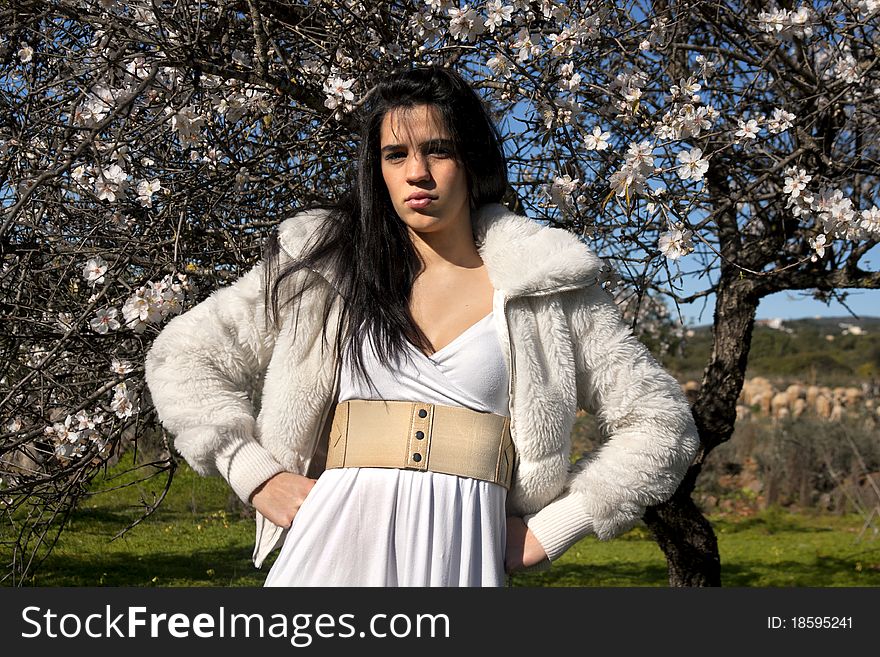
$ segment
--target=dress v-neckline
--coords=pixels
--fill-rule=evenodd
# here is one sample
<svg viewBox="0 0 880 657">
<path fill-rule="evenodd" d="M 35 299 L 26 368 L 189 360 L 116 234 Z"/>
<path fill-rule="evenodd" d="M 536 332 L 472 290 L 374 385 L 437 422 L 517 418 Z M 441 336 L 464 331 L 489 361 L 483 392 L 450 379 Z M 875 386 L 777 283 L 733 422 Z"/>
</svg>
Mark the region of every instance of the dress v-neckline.
<svg viewBox="0 0 880 657">
<path fill-rule="evenodd" d="M 439 349 L 429 354 L 425 354 L 424 352 L 411 342 L 407 340 L 410 345 L 417 352 L 428 359 L 433 361 L 438 355 L 447 350 L 455 344 L 463 339 L 467 335 L 493 315 L 493 311 L 490 311 L 489 313 L 465 329 L 451 341 Z"/>
</svg>

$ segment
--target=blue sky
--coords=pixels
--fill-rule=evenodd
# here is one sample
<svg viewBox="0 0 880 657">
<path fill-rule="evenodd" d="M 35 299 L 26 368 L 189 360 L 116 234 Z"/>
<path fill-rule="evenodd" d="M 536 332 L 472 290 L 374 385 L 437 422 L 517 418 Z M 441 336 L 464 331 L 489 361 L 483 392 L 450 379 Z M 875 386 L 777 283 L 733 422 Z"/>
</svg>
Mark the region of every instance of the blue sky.
<svg viewBox="0 0 880 657">
<path fill-rule="evenodd" d="M 839 302 L 833 301 L 827 305 L 808 296 L 799 296 L 795 293 L 789 292 L 783 292 L 769 296 L 762 300 L 757 312 L 757 318 L 762 319 L 770 319 L 774 318 L 791 319 L 819 316 L 825 317 L 844 316 L 850 316 L 849 310 Z M 880 316 L 880 290 L 866 290 L 852 289 L 845 302 L 851 311 L 860 317 L 875 317 Z"/>
<path fill-rule="evenodd" d="M 850 317 L 850 312 L 841 304 L 834 300 L 828 305 L 798 291 L 785 291 L 763 298 L 756 313 L 757 319 L 772 319 L 777 318 L 785 320 L 819 317 Z M 880 317 L 880 290 L 855 290 L 851 290 L 846 302 L 850 309 L 860 317 Z M 688 325 L 703 325 L 712 323 L 714 310 L 714 296 L 713 294 L 703 308 L 703 302 L 681 306 L 682 315 Z"/>
<path fill-rule="evenodd" d="M 832 301 L 828 304 L 813 299 L 809 291 L 784 291 L 769 296 L 762 299 L 756 314 L 758 319 L 772 319 L 776 318 L 787 320 L 818 317 L 851 317 L 849 310 L 837 301 Z M 846 300 L 847 305 L 858 317 L 880 317 L 880 290 L 851 289 Z M 681 306 L 682 315 L 687 325 L 703 325 L 712 323 L 714 310 L 714 294 L 708 300 Z M 880 244 L 869 251 L 862 259 L 860 263 L 863 270 L 872 272 L 877 271 L 880 260 Z M 694 293 L 698 288 L 689 289 L 688 281 L 684 281 L 685 293 Z"/>
</svg>

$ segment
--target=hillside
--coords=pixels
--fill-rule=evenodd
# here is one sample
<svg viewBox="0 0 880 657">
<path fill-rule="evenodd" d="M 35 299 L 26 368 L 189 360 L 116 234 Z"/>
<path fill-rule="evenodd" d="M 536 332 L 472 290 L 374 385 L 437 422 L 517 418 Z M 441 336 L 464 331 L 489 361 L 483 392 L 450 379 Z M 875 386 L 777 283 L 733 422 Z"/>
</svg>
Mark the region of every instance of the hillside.
<svg viewBox="0 0 880 657">
<path fill-rule="evenodd" d="M 809 384 L 845 385 L 880 379 L 880 317 L 865 317 L 858 319 L 845 316 L 841 317 L 789 320 L 758 320 L 752 338 L 747 378 L 762 376 L 779 380 L 794 380 Z M 673 354 L 662 356 L 661 361 L 681 380 L 694 379 L 699 381 L 711 347 L 711 326 L 693 327 Z"/>
</svg>

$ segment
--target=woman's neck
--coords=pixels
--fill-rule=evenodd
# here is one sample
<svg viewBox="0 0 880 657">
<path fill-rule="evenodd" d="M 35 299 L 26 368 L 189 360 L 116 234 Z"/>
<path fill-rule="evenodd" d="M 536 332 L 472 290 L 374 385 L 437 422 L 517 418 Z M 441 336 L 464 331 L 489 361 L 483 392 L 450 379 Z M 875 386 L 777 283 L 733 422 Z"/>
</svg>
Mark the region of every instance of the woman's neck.
<svg viewBox="0 0 880 657">
<path fill-rule="evenodd" d="M 417 232 L 410 229 L 409 234 L 415 248 L 424 263 L 425 270 L 449 268 L 465 268 L 469 269 L 479 267 L 483 264 L 474 240 L 470 221 L 459 222 L 445 230 L 430 232 Z"/>
</svg>

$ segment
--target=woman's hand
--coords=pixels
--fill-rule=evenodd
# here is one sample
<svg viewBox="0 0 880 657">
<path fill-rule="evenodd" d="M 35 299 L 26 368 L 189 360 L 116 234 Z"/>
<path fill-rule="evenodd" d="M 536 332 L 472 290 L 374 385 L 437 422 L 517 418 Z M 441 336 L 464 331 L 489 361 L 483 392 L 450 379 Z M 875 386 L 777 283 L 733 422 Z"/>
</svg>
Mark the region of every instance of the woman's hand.
<svg viewBox="0 0 880 657">
<path fill-rule="evenodd" d="M 522 518 L 518 516 L 507 516 L 507 530 L 505 564 L 505 569 L 508 574 L 524 569 L 529 568 L 547 560 L 547 555 L 543 548 L 534 535 L 528 528 Z"/>
<path fill-rule="evenodd" d="M 251 496 L 251 503 L 265 518 L 274 524 L 284 528 L 289 528 L 295 515 L 299 510 L 317 480 L 289 472 L 282 472 L 275 475 L 259 486 Z"/>
</svg>

